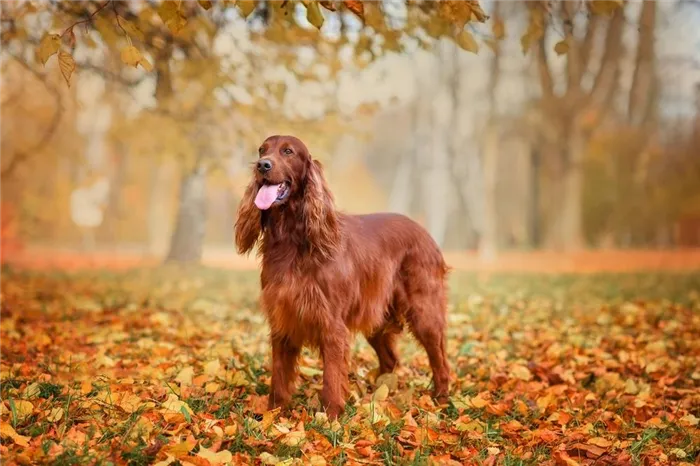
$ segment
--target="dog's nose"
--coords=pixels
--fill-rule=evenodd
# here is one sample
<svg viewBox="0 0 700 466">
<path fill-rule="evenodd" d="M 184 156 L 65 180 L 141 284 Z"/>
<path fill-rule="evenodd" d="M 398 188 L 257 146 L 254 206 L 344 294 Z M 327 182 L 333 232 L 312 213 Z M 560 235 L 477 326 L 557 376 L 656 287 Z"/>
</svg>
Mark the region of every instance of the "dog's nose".
<svg viewBox="0 0 700 466">
<path fill-rule="evenodd" d="M 260 159 L 257 163 L 257 169 L 259 172 L 264 174 L 272 169 L 272 162 L 268 159 Z"/>
</svg>

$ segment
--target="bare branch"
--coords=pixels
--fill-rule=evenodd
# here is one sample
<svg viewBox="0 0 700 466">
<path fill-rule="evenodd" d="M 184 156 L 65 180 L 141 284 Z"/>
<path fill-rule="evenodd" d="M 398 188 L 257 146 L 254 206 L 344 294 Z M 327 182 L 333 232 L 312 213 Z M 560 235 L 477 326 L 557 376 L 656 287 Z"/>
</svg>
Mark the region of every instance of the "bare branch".
<svg viewBox="0 0 700 466">
<path fill-rule="evenodd" d="M 46 88 L 52 95 L 56 103 L 56 108 L 46 131 L 38 141 L 31 147 L 22 151 L 16 152 L 7 165 L 3 167 L 0 172 L 0 176 L 5 177 L 11 175 L 18 166 L 33 154 L 43 149 L 46 144 L 50 141 L 58 128 L 63 110 L 62 99 L 60 92 L 46 80 L 45 76 L 29 65 L 23 59 L 11 54 L 10 55 L 17 63 L 30 72 L 40 81 L 44 84 Z"/>
<path fill-rule="evenodd" d="M 541 88 L 543 96 L 547 101 L 554 97 L 554 84 L 549 63 L 547 59 L 547 52 L 545 42 L 546 32 L 538 41 L 536 55 L 537 64 Z"/>
<path fill-rule="evenodd" d="M 589 15 L 585 36 L 580 46 L 581 75 L 589 68 L 590 64 L 591 52 L 593 47 L 593 43 L 600 26 L 600 17 L 597 15 Z M 581 77 L 579 75 L 579 81 Z"/>
<path fill-rule="evenodd" d="M 564 24 L 565 40 L 568 45 L 567 60 L 567 94 L 576 93 L 580 90 L 580 82 L 583 68 L 581 59 L 579 45 L 574 36 L 574 17 L 576 13 L 577 3 L 569 1 L 561 2 L 562 15 Z"/>
<path fill-rule="evenodd" d="M 610 92 L 610 88 L 615 85 L 615 80 L 618 75 L 619 59 L 622 52 L 622 36 L 624 20 L 624 10 L 621 8 L 617 8 L 609 22 L 608 27 L 605 44 L 605 49 L 599 70 L 594 82 L 593 88 L 591 92 L 591 96 L 594 102 L 599 104 L 603 103 Z"/>
<path fill-rule="evenodd" d="M 656 1 L 644 0 L 639 21 L 639 35 L 636 60 L 628 104 L 628 119 L 632 124 L 637 125 L 642 123 L 650 118 L 653 105 L 653 92 L 655 77 L 655 69 L 654 65 L 655 57 L 654 51 L 656 15 L 657 8 Z"/>
</svg>

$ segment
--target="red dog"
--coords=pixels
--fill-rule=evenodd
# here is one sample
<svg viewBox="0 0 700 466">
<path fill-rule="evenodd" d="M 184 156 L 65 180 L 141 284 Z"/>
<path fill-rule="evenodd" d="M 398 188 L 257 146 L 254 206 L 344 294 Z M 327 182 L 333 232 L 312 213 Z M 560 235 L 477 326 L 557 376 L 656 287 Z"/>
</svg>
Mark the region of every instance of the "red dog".
<svg viewBox="0 0 700 466">
<path fill-rule="evenodd" d="M 261 305 L 267 316 L 271 330 L 272 360 L 272 377 L 269 403 L 270 409 L 289 403 L 293 391 L 298 356 L 303 345 L 318 347 L 324 364 L 322 402 L 331 419 L 343 413 L 348 387 L 348 365 L 351 334 L 362 332 L 378 355 L 381 373 L 390 372 L 399 364 L 394 342 L 406 323 L 427 352 L 433 374 L 434 396 L 443 403 L 448 397 L 449 369 L 445 352 L 446 290 L 445 278 L 448 270 L 438 246 L 423 228 L 405 216 L 394 214 L 348 215 L 336 211 L 333 197 L 326 184 L 320 163 L 312 159 L 305 145 L 297 138 L 290 136 L 271 136 L 261 144 L 253 179 L 247 188 L 237 214 L 235 238 L 238 251 L 245 255 L 260 241 L 259 252 L 262 256 Z"/>
</svg>

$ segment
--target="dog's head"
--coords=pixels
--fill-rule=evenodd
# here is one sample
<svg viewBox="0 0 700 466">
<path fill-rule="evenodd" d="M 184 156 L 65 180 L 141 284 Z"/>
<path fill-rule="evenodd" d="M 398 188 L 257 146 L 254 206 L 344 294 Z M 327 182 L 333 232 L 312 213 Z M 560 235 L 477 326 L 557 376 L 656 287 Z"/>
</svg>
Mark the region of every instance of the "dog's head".
<svg viewBox="0 0 700 466">
<path fill-rule="evenodd" d="M 263 230 L 261 215 L 265 212 L 290 208 L 290 213 L 297 216 L 297 222 L 303 222 L 307 241 L 311 245 L 325 253 L 329 253 L 330 242 L 335 244 L 335 240 L 329 240 L 337 237 L 337 221 L 333 198 L 324 178 L 321 164 L 317 161 L 313 160 L 305 144 L 294 136 L 273 135 L 267 138 L 258 148 L 258 158 L 253 165 L 252 179 L 246 190 L 238 210 L 235 228 L 236 245 L 240 254 L 248 253 L 254 246 Z"/>
</svg>

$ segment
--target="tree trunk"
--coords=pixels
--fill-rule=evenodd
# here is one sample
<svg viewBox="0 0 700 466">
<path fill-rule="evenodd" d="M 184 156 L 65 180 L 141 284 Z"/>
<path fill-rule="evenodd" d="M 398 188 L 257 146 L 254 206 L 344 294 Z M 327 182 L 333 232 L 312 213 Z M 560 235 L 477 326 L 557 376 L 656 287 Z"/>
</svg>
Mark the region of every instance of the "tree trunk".
<svg viewBox="0 0 700 466">
<path fill-rule="evenodd" d="M 498 244 L 497 191 L 496 193 L 498 162 L 500 147 L 498 123 L 499 114 L 497 92 L 501 75 L 501 46 L 498 40 L 493 45 L 493 56 L 490 63 L 489 82 L 487 91 L 489 102 L 489 116 L 483 139 L 483 160 L 482 165 L 483 191 L 483 210 L 482 233 L 479 244 L 479 255 L 481 259 L 490 262 L 496 259 Z M 500 21 L 501 2 L 495 1 L 493 12 L 493 21 Z"/>
<path fill-rule="evenodd" d="M 639 34 L 636 60 L 632 83 L 628 101 L 628 120 L 633 125 L 639 126 L 649 123 L 655 114 L 654 109 L 655 100 L 654 96 L 656 72 L 655 67 L 655 33 L 657 2 L 650 0 L 644 0 L 638 26 Z"/>
<path fill-rule="evenodd" d="M 585 147 L 583 135 L 578 131 L 574 130 L 567 142 L 567 162 L 562 183 L 562 199 L 560 229 L 563 248 L 568 251 L 579 250 L 584 247 L 582 210 L 583 176 L 583 162 Z"/>
<path fill-rule="evenodd" d="M 531 163 L 531 169 L 529 185 L 530 189 L 529 208 L 529 225 L 530 247 L 535 248 L 540 247 L 540 191 L 540 157 L 539 148 L 531 147 L 530 161 Z"/>
<path fill-rule="evenodd" d="M 410 214 L 411 198 L 411 191 L 412 185 L 411 180 L 412 176 L 413 154 L 407 154 L 402 157 L 395 174 L 389 198 L 389 211 L 404 214 Z"/>
<path fill-rule="evenodd" d="M 147 238 L 146 253 L 151 256 L 159 256 L 165 253 L 167 246 L 168 237 L 171 231 L 170 216 L 168 213 L 168 206 L 162 201 L 168 196 L 168 185 L 167 181 L 169 173 L 165 164 L 156 159 L 150 163 L 149 190 L 147 215 Z"/>
<path fill-rule="evenodd" d="M 482 260 L 489 261 L 495 260 L 498 248 L 497 225 L 496 187 L 499 149 L 499 140 L 498 127 L 493 120 L 489 122 L 485 131 L 483 151 L 483 167 L 482 165 L 484 183 L 482 233 L 479 244 L 479 255 Z"/>
<path fill-rule="evenodd" d="M 182 180 L 179 198 L 178 213 L 175 228 L 172 236 L 170 249 L 165 262 L 195 263 L 201 261 L 206 222 L 206 175 L 203 169 L 197 167 L 193 172 L 186 174 Z"/>
<path fill-rule="evenodd" d="M 118 231 L 118 224 L 122 217 L 123 211 L 121 200 L 123 187 L 126 175 L 127 153 L 125 146 L 121 141 L 116 141 L 114 149 L 114 153 L 115 163 L 111 175 L 110 186 L 111 186 L 105 211 L 104 220 L 99 232 L 98 239 L 102 239 L 113 245 L 115 245 L 119 238 Z"/>
</svg>

